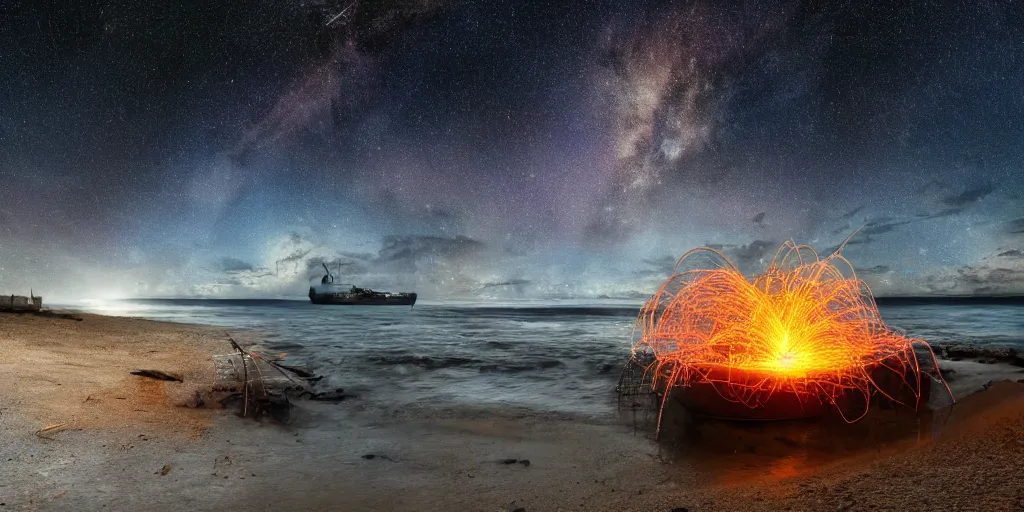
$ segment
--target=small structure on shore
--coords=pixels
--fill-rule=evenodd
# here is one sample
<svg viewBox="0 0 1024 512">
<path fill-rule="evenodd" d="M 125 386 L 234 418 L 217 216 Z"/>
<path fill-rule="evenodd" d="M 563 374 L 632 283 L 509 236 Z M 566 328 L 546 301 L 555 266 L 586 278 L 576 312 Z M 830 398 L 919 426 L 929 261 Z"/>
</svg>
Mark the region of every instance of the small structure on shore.
<svg viewBox="0 0 1024 512">
<path fill-rule="evenodd" d="M 30 290 L 30 297 L 13 295 L 0 296 L 0 311 L 29 312 L 39 312 L 42 308 L 42 297 L 36 296 Z"/>
</svg>

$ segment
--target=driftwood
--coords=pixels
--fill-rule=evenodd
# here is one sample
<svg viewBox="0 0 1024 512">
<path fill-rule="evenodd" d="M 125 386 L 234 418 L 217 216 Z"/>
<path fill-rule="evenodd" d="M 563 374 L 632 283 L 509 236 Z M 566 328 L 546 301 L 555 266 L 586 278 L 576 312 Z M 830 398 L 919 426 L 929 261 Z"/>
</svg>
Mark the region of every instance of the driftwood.
<svg viewBox="0 0 1024 512">
<path fill-rule="evenodd" d="M 168 373 L 158 370 L 131 370 L 130 374 L 153 379 L 167 381 L 171 381 L 184 382 L 182 377 L 176 374 Z"/>
<path fill-rule="evenodd" d="M 60 430 L 69 425 L 71 423 L 67 422 L 66 423 L 54 424 L 45 426 L 36 431 L 35 435 L 41 438 L 53 440 L 53 438 L 42 434 L 51 433 L 55 433 Z"/>
</svg>

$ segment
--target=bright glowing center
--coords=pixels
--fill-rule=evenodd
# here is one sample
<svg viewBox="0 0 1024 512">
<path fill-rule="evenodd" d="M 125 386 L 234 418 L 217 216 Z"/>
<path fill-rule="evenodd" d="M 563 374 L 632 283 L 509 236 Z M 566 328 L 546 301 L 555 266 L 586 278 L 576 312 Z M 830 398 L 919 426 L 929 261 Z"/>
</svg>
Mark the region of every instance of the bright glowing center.
<svg viewBox="0 0 1024 512">
<path fill-rule="evenodd" d="M 792 368 L 795 362 L 795 355 L 790 352 L 787 352 L 781 356 L 778 360 L 778 364 L 780 368 L 784 369 L 788 369 Z"/>
</svg>

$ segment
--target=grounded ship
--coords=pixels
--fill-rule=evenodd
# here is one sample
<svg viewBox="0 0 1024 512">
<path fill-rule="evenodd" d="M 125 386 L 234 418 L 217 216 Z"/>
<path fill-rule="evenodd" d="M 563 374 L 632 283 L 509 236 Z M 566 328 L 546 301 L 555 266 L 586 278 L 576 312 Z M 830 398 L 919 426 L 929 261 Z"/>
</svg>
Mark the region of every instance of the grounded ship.
<svg viewBox="0 0 1024 512">
<path fill-rule="evenodd" d="M 414 305 L 417 297 L 417 293 L 395 293 L 374 291 L 366 288 L 360 288 L 353 285 L 338 285 L 334 283 L 334 277 L 324 263 L 327 274 L 322 279 L 319 287 L 311 286 L 309 290 L 309 297 L 312 303 L 317 304 L 348 305 Z"/>
</svg>

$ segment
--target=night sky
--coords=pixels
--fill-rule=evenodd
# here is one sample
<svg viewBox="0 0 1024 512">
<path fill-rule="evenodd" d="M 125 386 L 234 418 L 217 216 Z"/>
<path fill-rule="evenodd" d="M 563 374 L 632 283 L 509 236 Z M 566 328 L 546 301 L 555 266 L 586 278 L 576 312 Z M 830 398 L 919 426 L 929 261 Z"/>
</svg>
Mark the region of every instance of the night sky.
<svg viewBox="0 0 1024 512">
<path fill-rule="evenodd" d="M 38 294 L 55 299 L 142 297 L 301 297 L 326 260 L 343 281 L 382 289 L 419 291 L 422 297 L 642 297 L 651 293 L 683 252 L 703 244 L 720 248 L 747 272 L 762 268 L 782 242 L 792 239 L 828 253 L 861 227 L 843 253 L 877 294 L 1024 293 L 1024 2 L 730 2 L 455 0 L 354 1 L 224 0 L 216 2 L 15 2 L 0 5 L 0 293 Z"/>
</svg>

